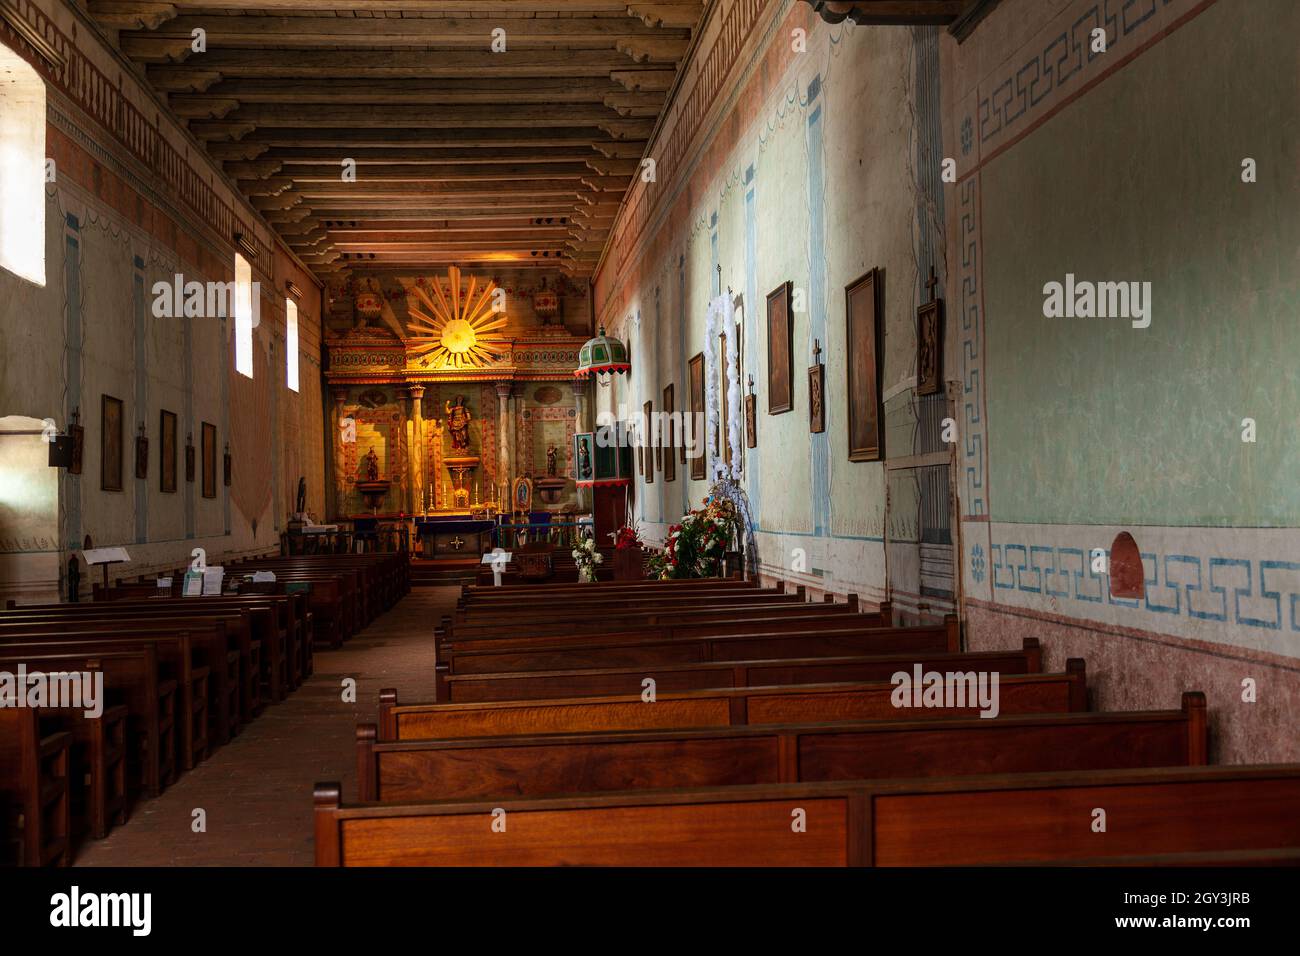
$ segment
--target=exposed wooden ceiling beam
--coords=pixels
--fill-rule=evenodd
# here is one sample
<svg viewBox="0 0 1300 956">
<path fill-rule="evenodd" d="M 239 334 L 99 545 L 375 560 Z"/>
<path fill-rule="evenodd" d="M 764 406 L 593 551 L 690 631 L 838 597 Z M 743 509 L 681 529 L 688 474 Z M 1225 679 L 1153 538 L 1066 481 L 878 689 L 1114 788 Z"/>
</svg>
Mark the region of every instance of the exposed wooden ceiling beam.
<svg viewBox="0 0 1300 956">
<path fill-rule="evenodd" d="M 834 0 L 806 0 L 824 20 L 835 24 L 849 18 L 859 25 L 946 25 L 951 23 L 963 13 L 971 0 L 857 0 L 853 2 L 838 2 Z"/>
<path fill-rule="evenodd" d="M 611 73 L 628 69 L 632 63 L 675 62 L 675 58 L 661 58 L 685 46 L 674 41 L 629 40 L 620 42 L 629 52 L 546 50 L 519 50 L 495 54 L 489 51 L 418 51 L 294 50 L 267 56 L 264 50 L 212 49 L 188 62 L 150 66 L 148 76 L 161 80 L 195 70 L 206 73 L 216 72 L 225 77 L 319 78 L 355 77 L 398 78 L 449 78 L 491 75 L 505 77 L 608 77 Z M 183 51 L 164 39 L 157 50 L 129 55 L 141 62 L 164 63 L 166 59 L 191 57 L 188 39 Z"/>
<path fill-rule="evenodd" d="M 642 37 L 689 42 L 690 30 L 660 28 L 647 25 L 643 20 L 620 15 L 576 18 L 539 18 L 532 16 L 495 15 L 490 18 L 284 17 L 257 17 L 203 13 L 164 20 L 155 28 L 126 31 L 122 36 L 123 48 L 147 49 L 146 41 L 179 38 L 188 43 L 195 29 L 204 29 L 209 48 L 288 49 L 334 48 L 344 44 L 348 49 L 420 47 L 432 46 L 490 50 L 497 29 L 505 30 L 506 49 L 545 49 L 561 45 L 569 49 L 612 49 L 620 39 Z"/>
<path fill-rule="evenodd" d="M 242 104 L 238 101 L 203 95 L 178 96 L 176 111 L 181 116 L 211 116 L 253 124 L 260 128 L 283 127 L 336 127 L 389 129 L 399 124 L 405 129 L 548 128 L 565 128 L 577 125 L 600 127 L 609 124 L 642 128 L 649 132 L 645 122 L 623 120 L 616 111 L 601 105 L 573 104 L 560 111 L 551 106 L 531 104 L 501 104 L 488 109 L 473 105 L 452 104 L 426 110 L 414 110 L 408 105 L 372 104 L 304 104 L 264 103 Z"/>
<path fill-rule="evenodd" d="M 607 96 L 629 93 L 626 85 L 606 77 L 569 78 L 565 79 L 488 77 L 461 80 L 443 79 L 286 79 L 240 78 L 222 79 L 205 89 L 209 95 L 235 99 L 245 103 L 285 103 L 316 102 L 334 104 L 365 103 L 460 104 L 537 103 L 549 104 L 604 103 Z M 644 103 L 662 103 L 661 90 L 648 90 L 641 95 Z"/>
</svg>

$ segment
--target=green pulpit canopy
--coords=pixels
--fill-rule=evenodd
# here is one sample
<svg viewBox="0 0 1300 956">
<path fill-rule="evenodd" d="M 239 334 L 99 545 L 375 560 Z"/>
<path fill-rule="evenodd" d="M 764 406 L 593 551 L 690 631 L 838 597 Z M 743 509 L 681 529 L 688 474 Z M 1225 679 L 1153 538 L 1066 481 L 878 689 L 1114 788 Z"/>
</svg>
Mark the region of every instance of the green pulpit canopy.
<svg viewBox="0 0 1300 956">
<path fill-rule="evenodd" d="M 578 366 L 574 373 L 575 377 L 585 377 L 590 374 L 624 373 L 630 370 L 627 347 L 621 340 L 607 336 L 603 325 L 599 328 L 598 335 L 588 340 L 579 351 Z"/>
</svg>

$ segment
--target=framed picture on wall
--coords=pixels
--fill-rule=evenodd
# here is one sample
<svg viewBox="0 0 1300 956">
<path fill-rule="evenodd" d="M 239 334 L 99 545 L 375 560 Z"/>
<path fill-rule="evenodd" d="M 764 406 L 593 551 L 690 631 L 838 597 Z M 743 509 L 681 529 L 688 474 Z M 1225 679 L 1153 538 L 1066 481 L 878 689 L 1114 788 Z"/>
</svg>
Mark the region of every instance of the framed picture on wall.
<svg viewBox="0 0 1300 956">
<path fill-rule="evenodd" d="M 846 288 L 846 319 L 848 434 L 848 457 L 850 461 L 870 461 L 883 459 L 883 404 L 880 390 L 881 372 L 881 326 L 883 310 L 883 273 L 877 268 L 868 272 Z"/>
<path fill-rule="evenodd" d="M 192 442 L 192 432 L 187 435 L 187 440 L 185 448 L 185 479 L 187 483 L 193 483 L 196 479 L 195 448 Z"/>
<path fill-rule="evenodd" d="M 164 493 L 175 493 L 177 485 L 177 415 L 166 410 L 160 410 L 160 432 L 159 436 L 160 458 L 160 491 Z"/>
<path fill-rule="evenodd" d="M 688 366 L 689 410 L 692 426 L 692 439 L 695 444 L 695 452 L 690 458 L 690 479 L 695 480 L 705 479 L 706 474 L 706 465 L 704 447 L 706 438 L 703 427 L 696 427 L 703 422 L 704 410 L 704 357 L 702 351 L 690 359 Z"/>
<path fill-rule="evenodd" d="M 70 424 L 69 429 L 69 434 L 72 440 L 72 461 L 68 469 L 69 474 L 82 475 L 84 452 L 84 427 L 79 424 Z"/>
<path fill-rule="evenodd" d="M 653 484 L 658 450 L 652 425 L 653 419 L 653 406 L 651 401 L 646 401 L 643 406 L 642 443 L 645 449 L 644 470 L 644 476 L 646 484 Z"/>
<path fill-rule="evenodd" d="M 201 469 L 201 493 L 203 498 L 216 498 L 216 427 L 208 422 L 201 422 L 201 442 L 200 447 Z"/>
<path fill-rule="evenodd" d="M 941 390 L 942 372 L 942 346 L 943 300 L 936 298 L 920 306 L 917 311 L 917 395 L 935 395 Z"/>
<path fill-rule="evenodd" d="M 809 386 L 809 427 L 810 433 L 822 433 L 825 429 L 824 398 L 824 365 L 820 363 L 808 368 Z"/>
<path fill-rule="evenodd" d="M 792 320 L 792 281 L 787 281 L 767 295 L 768 367 L 768 414 L 778 414 L 790 411 L 793 407 Z"/>
<path fill-rule="evenodd" d="M 135 443 L 135 479 L 146 479 L 148 475 L 149 451 L 149 441 L 145 434 L 145 423 L 140 421 L 139 430 Z"/>
<path fill-rule="evenodd" d="M 677 426 L 673 419 L 674 405 L 674 385 L 670 384 L 663 389 L 663 405 L 665 426 L 666 432 L 661 437 L 665 450 L 663 456 L 663 479 L 665 483 L 675 481 L 677 460 L 676 455 L 678 441 Z"/>
<path fill-rule="evenodd" d="M 105 491 L 120 492 L 123 487 L 123 465 L 124 447 L 123 424 L 123 404 L 121 400 L 105 394 L 101 396 L 101 489 Z"/>
</svg>

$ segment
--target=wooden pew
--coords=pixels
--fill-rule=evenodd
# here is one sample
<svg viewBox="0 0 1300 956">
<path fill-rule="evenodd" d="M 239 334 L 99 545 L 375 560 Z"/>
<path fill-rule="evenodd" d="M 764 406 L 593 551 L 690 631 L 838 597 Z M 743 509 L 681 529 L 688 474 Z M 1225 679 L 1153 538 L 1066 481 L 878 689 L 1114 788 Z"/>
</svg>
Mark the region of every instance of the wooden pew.
<svg viewBox="0 0 1300 956">
<path fill-rule="evenodd" d="M 530 701 L 507 701 L 467 704 L 399 704 L 393 691 L 381 695 L 379 740 L 393 740 L 533 733 L 573 732 L 805 722 L 824 720 L 879 720 L 904 718 L 927 719 L 953 715 L 953 711 L 933 708 L 899 712 L 890 701 L 896 686 L 890 682 L 843 682 L 819 684 L 726 688 L 659 694 L 652 704 L 638 696 L 592 697 Z M 1087 690 L 1083 661 L 1073 658 L 1068 672 L 1057 674 L 1003 674 L 998 678 L 1003 713 L 1045 713 L 1087 710 Z"/>
<path fill-rule="evenodd" d="M 20 662 L 31 670 L 103 673 L 108 697 L 126 708 L 127 764 L 131 785 L 153 798 L 175 778 L 177 753 L 175 725 L 176 701 L 176 681 L 160 677 L 156 648 L 152 643 L 133 648 L 108 650 L 97 647 L 87 653 L 32 653 L 9 647 L 0 649 L 0 670 L 15 672 Z M 103 815 L 108 818 L 110 807 L 106 801 Z"/>
<path fill-rule="evenodd" d="M 128 584 L 105 588 L 95 587 L 95 603 L 107 601 L 120 605 L 143 606 L 147 608 L 165 607 L 189 612 L 206 610 L 247 608 L 252 616 L 254 639 L 261 642 L 262 658 L 262 697 L 269 702 L 278 702 L 303 682 L 310 673 L 310 617 L 305 594 L 262 594 L 183 597 L 172 597 L 169 592 L 161 596 L 147 584 Z M 31 605 L 17 606 L 11 600 L 9 608 L 44 609 L 52 605 Z"/>
<path fill-rule="evenodd" d="M 1300 847 L 1300 764 L 1076 771 L 883 781 L 837 781 L 568 796 L 342 806 L 338 784 L 317 784 L 314 794 L 317 866 L 491 866 L 495 865 L 788 866 L 978 865 L 1123 858 L 1155 854 L 1294 849 Z M 1093 809 L 1106 808 L 1107 832 L 1093 832 Z"/>
<path fill-rule="evenodd" d="M 192 635 L 194 648 L 201 653 L 195 664 L 206 669 L 203 687 L 209 696 L 202 702 L 209 733 L 203 734 L 215 746 L 223 745 L 237 734 L 241 725 L 241 682 L 244 672 L 240 661 L 252 656 L 247 616 L 210 613 L 206 615 L 126 614 L 107 616 L 28 613 L 14 611 L 0 616 L 0 642 L 12 634 L 37 635 L 59 635 L 74 630 L 83 636 L 94 633 L 109 641 L 128 629 L 136 634 L 147 628 L 157 633 L 182 632 Z M 177 674 L 178 683 L 184 687 L 185 681 Z"/>
<path fill-rule="evenodd" d="M 73 737 L 66 731 L 43 733 L 40 725 L 43 712 L 35 708 L 0 706 L 0 804 L 4 818 L 0 820 L 0 833 L 7 845 L 2 861 L 28 866 L 67 865 L 70 861 L 70 750 Z"/>
<path fill-rule="evenodd" d="M 650 609 L 604 613 L 567 622 L 557 616 L 541 620 L 522 615 L 514 622 L 508 617 L 481 622 L 476 619 L 463 623 L 445 622 L 439 635 L 441 643 L 555 636 L 587 635 L 598 636 L 614 632 L 642 631 L 669 625 L 684 627 L 689 624 L 706 625 L 726 625 L 731 633 L 751 629 L 792 628 L 806 623 L 821 622 L 846 628 L 857 626 L 887 626 L 887 621 L 877 613 L 859 614 L 855 606 L 797 603 L 769 604 L 711 604 L 707 606 L 674 608 L 662 604 Z M 586 612 L 575 607 L 569 612 L 575 616 Z"/>
<path fill-rule="evenodd" d="M 1036 673 L 1041 671 L 1041 648 L 1037 638 L 1024 638 L 1022 650 L 949 654 L 945 652 L 730 661 L 528 672 L 449 675 L 441 680 L 440 703 L 456 703 L 640 694 L 646 677 L 655 680 L 658 693 L 703 689 L 834 682 L 887 680 L 900 670 L 909 670 L 918 662 L 927 670 L 983 669 L 1009 673 Z M 395 695 L 395 691 L 381 690 L 381 707 L 386 693 Z"/>
<path fill-rule="evenodd" d="M 499 795 L 532 796 L 611 790 L 682 788 L 783 782 L 899 778 L 1066 770 L 1205 765 L 1207 738 L 1204 695 L 1188 691 L 1179 711 L 1025 714 L 985 719 L 981 717 L 906 719 L 907 712 L 893 711 L 895 719 L 789 724 L 684 727 L 674 729 L 557 733 L 376 742 L 373 724 L 358 728 L 358 790 L 362 801 L 465 799 Z"/>
<path fill-rule="evenodd" d="M 85 833 L 96 839 L 104 838 L 112 825 L 120 825 L 126 822 L 128 811 L 127 753 L 128 749 L 127 722 L 128 713 L 125 704 L 106 705 L 98 717 L 87 717 L 84 711 L 66 708 L 46 708 L 41 714 L 51 716 L 59 729 L 69 732 L 72 737 L 70 768 L 70 801 L 74 832 Z"/>
<path fill-rule="evenodd" d="M 262 704 L 261 688 L 267 675 L 263 665 L 265 649 L 275 661 L 276 681 L 281 679 L 281 642 L 274 611 L 269 604 L 225 604 L 214 598 L 203 603 L 163 600 L 34 605 L 20 606 L 0 614 L 0 624 L 49 620 L 78 622 L 76 626 L 116 626 L 119 622 L 144 621 L 219 623 L 230 636 L 230 644 L 224 654 L 225 668 L 214 668 L 213 690 L 214 738 L 217 744 L 225 743 L 260 712 Z"/>
<path fill-rule="evenodd" d="M 47 625 L 28 632 L 15 629 L 15 625 L 0 625 L 0 653 L 38 655 L 53 653 L 94 653 L 132 649 L 152 644 L 156 647 L 158 663 L 167 677 L 176 683 L 178 731 L 177 737 L 178 757 L 184 770 L 192 769 L 208 753 L 208 682 L 210 674 L 204 648 L 213 642 L 213 632 L 197 629 L 193 631 L 136 622 L 111 631 L 93 630 L 52 629 Z"/>
<path fill-rule="evenodd" d="M 540 600 L 565 595 L 643 593 L 686 593 L 694 590 L 759 589 L 762 584 L 757 580 L 744 580 L 738 577 L 726 578 L 672 579 L 665 581 L 619 581 L 563 584 L 543 583 L 516 585 L 470 585 L 463 587 L 457 606 L 464 606 L 472 603 L 502 600 L 510 601 L 533 594 Z M 783 588 L 785 582 L 779 581 L 773 586 Z"/>
<path fill-rule="evenodd" d="M 628 635 L 610 634 L 586 640 L 565 636 L 446 645 L 439 663 L 446 662 L 446 675 L 493 672 L 498 673 L 598 667 L 641 666 L 716 661 L 845 656 L 910 651 L 957 651 L 959 638 L 955 620 L 943 626 L 904 628 L 861 628 L 852 630 L 795 632 L 767 630 L 756 633 L 714 633 L 728 627 L 711 625 L 660 628 L 654 637 L 635 632 Z"/>
</svg>

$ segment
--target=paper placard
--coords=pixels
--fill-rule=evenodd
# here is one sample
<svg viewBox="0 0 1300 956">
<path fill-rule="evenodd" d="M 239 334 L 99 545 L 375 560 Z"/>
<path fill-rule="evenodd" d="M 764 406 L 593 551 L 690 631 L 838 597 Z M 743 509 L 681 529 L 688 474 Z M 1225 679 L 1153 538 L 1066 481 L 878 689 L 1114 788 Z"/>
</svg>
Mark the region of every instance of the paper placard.
<svg viewBox="0 0 1300 956">
<path fill-rule="evenodd" d="M 90 565 L 129 562 L 130 558 L 126 550 L 120 547 L 105 548 L 86 550 L 82 552 L 84 560 Z"/>
<path fill-rule="evenodd" d="M 481 559 L 481 564 L 487 564 L 500 563 L 505 564 L 512 560 L 512 552 L 507 552 L 500 549 L 495 549 L 494 551 L 484 554 Z"/>
<path fill-rule="evenodd" d="M 255 583 L 276 582 L 276 577 L 274 572 L 268 571 L 254 571 L 250 580 Z"/>
<path fill-rule="evenodd" d="M 208 566 L 202 573 L 202 595 L 220 595 L 222 591 L 222 584 L 224 577 L 224 568 L 220 566 Z"/>
<path fill-rule="evenodd" d="M 165 589 L 170 591 L 173 585 L 173 578 L 169 576 L 167 577 L 160 577 L 156 579 L 156 587 L 161 590 Z"/>
<path fill-rule="evenodd" d="M 203 591 L 203 573 L 196 571 L 187 571 L 184 576 L 182 590 L 182 597 L 189 597 L 200 596 Z"/>
</svg>

